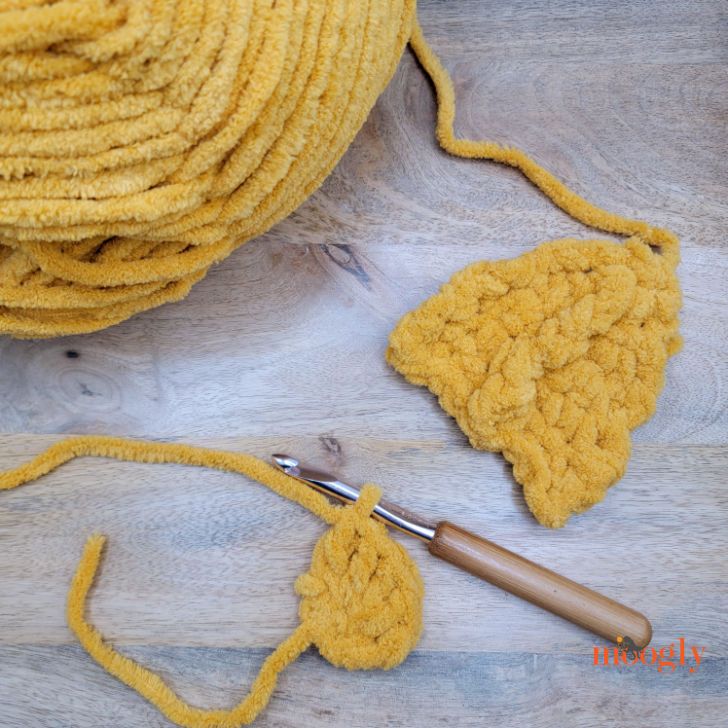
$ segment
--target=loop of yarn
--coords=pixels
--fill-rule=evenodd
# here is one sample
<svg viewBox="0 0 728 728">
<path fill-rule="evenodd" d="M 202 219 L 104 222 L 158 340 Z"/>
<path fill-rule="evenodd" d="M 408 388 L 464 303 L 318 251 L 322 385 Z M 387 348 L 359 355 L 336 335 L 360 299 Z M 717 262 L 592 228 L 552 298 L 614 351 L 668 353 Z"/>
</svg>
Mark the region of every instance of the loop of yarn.
<svg viewBox="0 0 728 728">
<path fill-rule="evenodd" d="M 13 2 L 0 13 L 0 333 L 32 338 L 91 332 L 124 320 L 136 313 L 183 297 L 213 264 L 290 213 L 319 186 L 351 142 L 394 71 L 410 34 L 416 0 L 124 0 L 68 0 L 49 2 Z"/>
<path fill-rule="evenodd" d="M 322 494 L 252 456 L 185 445 L 137 441 L 97 436 L 82 436 L 59 442 L 26 464 L 0 474 L 0 490 L 8 490 L 34 480 L 76 457 L 95 456 L 147 463 L 176 463 L 214 468 L 244 475 L 305 507 L 332 527 L 316 543 L 309 570 L 297 579 L 295 589 L 303 597 L 299 607 L 300 625 L 267 657 L 247 695 L 231 710 L 212 710 L 193 707 L 178 697 L 158 675 L 116 651 L 86 619 L 86 606 L 107 539 L 101 535 L 92 535 L 87 541 L 68 594 L 67 615 L 69 626 L 90 656 L 106 670 L 147 699 L 172 721 L 187 728 L 232 728 L 252 722 L 269 701 L 280 672 L 312 644 L 330 663 L 350 669 L 389 669 L 401 663 L 417 643 L 422 627 L 423 585 L 416 565 L 403 547 L 390 538 L 384 525 L 371 519 L 371 513 L 381 494 L 377 486 L 364 486 L 357 503 L 343 507 L 332 505 Z"/>
<path fill-rule="evenodd" d="M 475 263 L 455 275 L 439 292 L 401 320 L 391 334 L 386 356 L 389 363 L 414 384 L 427 386 L 438 398 L 443 409 L 454 417 L 475 448 L 501 452 L 513 465 L 514 478 L 523 485 L 526 502 L 541 524 L 560 528 L 570 516 L 602 500 L 608 487 L 622 477 L 630 452 L 630 431 L 650 418 L 663 385 L 666 360 L 681 348 L 678 326 L 681 293 L 675 269 L 679 261 L 679 242 L 672 232 L 607 212 L 578 196 L 522 152 L 490 142 L 459 139 L 454 134 L 455 97 L 451 79 L 415 24 L 410 44 L 434 84 L 437 96 L 437 137 L 441 146 L 455 156 L 496 161 L 517 168 L 563 211 L 593 228 L 630 237 L 623 245 L 607 240 L 564 240 L 548 242 L 514 260 Z"/>
</svg>

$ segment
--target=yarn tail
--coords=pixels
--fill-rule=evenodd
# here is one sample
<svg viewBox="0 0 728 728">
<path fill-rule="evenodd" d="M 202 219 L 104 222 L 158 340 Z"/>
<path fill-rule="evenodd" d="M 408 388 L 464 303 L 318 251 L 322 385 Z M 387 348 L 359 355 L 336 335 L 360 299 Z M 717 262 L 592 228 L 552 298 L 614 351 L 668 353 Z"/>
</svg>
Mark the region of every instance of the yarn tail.
<svg viewBox="0 0 728 728">
<path fill-rule="evenodd" d="M 577 221 L 604 232 L 638 237 L 652 247 L 658 248 L 674 267 L 679 261 L 679 240 L 670 230 L 653 227 L 643 221 L 630 219 L 607 211 L 589 202 L 571 190 L 566 185 L 520 150 L 488 141 L 464 139 L 455 136 L 454 125 L 456 110 L 455 94 L 451 78 L 439 59 L 425 39 L 419 22 L 415 19 L 410 44 L 417 58 L 434 85 L 437 99 L 437 114 L 436 135 L 441 148 L 453 155 L 464 158 L 490 160 L 516 168 L 557 206 Z"/>
<path fill-rule="evenodd" d="M 68 594 L 67 615 L 69 626 L 90 656 L 108 672 L 144 697 L 172 721 L 187 728 L 234 728 L 251 723 L 266 705 L 276 684 L 278 674 L 308 648 L 310 640 L 305 627 L 301 625 L 267 657 L 247 696 L 230 710 L 205 710 L 190 705 L 177 696 L 160 676 L 116 651 L 86 619 L 85 614 L 88 594 L 94 582 L 100 563 L 106 540 L 101 534 L 89 537 Z"/>
</svg>

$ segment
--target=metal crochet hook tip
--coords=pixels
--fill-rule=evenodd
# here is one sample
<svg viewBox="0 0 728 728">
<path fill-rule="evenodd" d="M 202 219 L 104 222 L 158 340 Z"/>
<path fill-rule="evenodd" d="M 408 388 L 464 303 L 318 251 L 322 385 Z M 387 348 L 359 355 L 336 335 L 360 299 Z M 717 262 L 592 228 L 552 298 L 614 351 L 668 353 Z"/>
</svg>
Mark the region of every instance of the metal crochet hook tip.
<svg viewBox="0 0 728 728">
<path fill-rule="evenodd" d="M 304 482 L 319 491 L 343 501 L 354 502 L 359 498 L 360 490 L 339 480 L 334 476 L 302 465 L 296 458 L 283 454 L 273 454 L 272 458 L 276 466 L 286 474 Z M 435 526 L 425 521 L 418 516 L 396 505 L 380 500 L 372 511 L 372 515 L 379 520 L 404 532 L 430 542 L 435 536 Z"/>
<path fill-rule="evenodd" d="M 292 475 L 289 471 L 291 471 L 297 468 L 299 464 L 298 460 L 292 457 L 282 454 L 273 454 L 272 458 L 277 466 L 285 472 Z"/>
</svg>

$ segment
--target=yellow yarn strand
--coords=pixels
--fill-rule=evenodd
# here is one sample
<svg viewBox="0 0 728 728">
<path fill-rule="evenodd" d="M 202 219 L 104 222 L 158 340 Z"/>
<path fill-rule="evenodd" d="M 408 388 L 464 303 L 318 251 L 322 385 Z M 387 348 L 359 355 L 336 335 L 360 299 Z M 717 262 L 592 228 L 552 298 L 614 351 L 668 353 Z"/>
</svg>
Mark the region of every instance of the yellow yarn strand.
<svg viewBox="0 0 728 728">
<path fill-rule="evenodd" d="M 145 463 L 174 463 L 212 468 L 245 475 L 311 511 L 331 526 L 316 543 L 309 570 L 298 578 L 294 588 L 301 597 L 299 626 L 267 657 L 247 695 L 230 710 L 200 709 L 185 702 L 156 674 L 115 650 L 86 619 L 86 605 L 104 552 L 106 536 L 96 534 L 88 538 L 67 596 L 67 623 L 89 655 L 108 672 L 139 693 L 175 723 L 186 728 L 235 728 L 252 722 L 269 701 L 280 672 L 313 644 L 330 663 L 350 669 L 388 669 L 402 662 L 416 644 L 422 628 L 423 585 L 416 566 L 402 546 L 391 539 L 385 527 L 370 516 L 382 493 L 373 485 L 364 486 L 356 503 L 345 507 L 332 505 L 323 495 L 251 455 L 213 450 L 181 444 L 149 442 L 99 436 L 80 436 L 57 443 L 26 464 L 0 474 L 0 490 L 9 490 L 33 481 L 77 457 L 92 456 Z"/>
<path fill-rule="evenodd" d="M 606 211 L 582 198 L 519 149 L 501 146 L 493 142 L 457 138 L 454 132 L 454 123 L 456 111 L 455 94 L 451 78 L 425 39 L 419 24 L 415 19 L 410 45 L 425 70 L 434 84 L 437 96 L 437 114 L 436 134 L 440 147 L 457 157 L 490 160 L 516 168 L 562 210 L 578 221 L 593 228 L 606 232 L 639 237 L 651 246 L 660 247 L 662 254 L 674 265 L 678 265 L 679 241 L 673 233 L 665 229 L 655 228 L 642 221 L 629 219 Z"/>
<path fill-rule="evenodd" d="M 77 457 L 104 457 L 142 463 L 172 463 L 209 468 L 240 474 L 265 485 L 278 494 L 299 504 L 329 524 L 336 523 L 339 507 L 333 505 L 322 495 L 261 460 L 247 454 L 216 450 L 183 444 L 145 441 L 95 435 L 68 438 L 51 446 L 31 461 L 17 468 L 0 473 L 0 490 L 8 490 L 37 479 Z"/>
<path fill-rule="evenodd" d="M 136 691 L 159 709 L 165 716 L 178 725 L 188 728 L 233 728 L 251 723 L 266 705 L 275 687 L 278 674 L 310 646 L 306 626 L 301 625 L 267 657 L 247 696 L 230 710 L 204 710 L 191 706 L 177 696 L 159 676 L 118 652 L 106 643 L 98 631 L 85 620 L 86 601 L 97 572 L 106 540 L 104 536 L 94 535 L 88 539 L 69 591 L 67 607 L 67 617 L 69 626 L 90 656 L 112 675 Z"/>
</svg>

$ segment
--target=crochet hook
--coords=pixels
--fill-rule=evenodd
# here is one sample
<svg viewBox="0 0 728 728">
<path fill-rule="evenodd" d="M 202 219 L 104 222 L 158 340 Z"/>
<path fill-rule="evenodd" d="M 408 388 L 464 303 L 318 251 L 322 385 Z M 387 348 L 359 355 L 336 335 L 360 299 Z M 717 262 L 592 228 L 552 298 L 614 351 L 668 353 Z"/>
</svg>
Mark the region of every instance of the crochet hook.
<svg viewBox="0 0 728 728">
<path fill-rule="evenodd" d="M 490 541 L 447 521 L 431 523 L 415 514 L 394 504 L 381 500 L 373 509 L 372 516 L 385 523 L 426 542 L 430 553 L 480 578 L 609 640 L 640 650 L 650 643 L 652 635 L 651 623 L 643 614 L 533 562 Z M 359 489 L 341 481 L 332 475 L 304 466 L 296 458 L 275 453 L 272 457 L 276 466 L 285 473 L 324 493 L 340 500 L 352 502 L 358 499 Z"/>
</svg>

